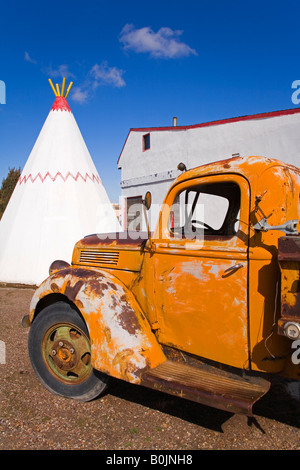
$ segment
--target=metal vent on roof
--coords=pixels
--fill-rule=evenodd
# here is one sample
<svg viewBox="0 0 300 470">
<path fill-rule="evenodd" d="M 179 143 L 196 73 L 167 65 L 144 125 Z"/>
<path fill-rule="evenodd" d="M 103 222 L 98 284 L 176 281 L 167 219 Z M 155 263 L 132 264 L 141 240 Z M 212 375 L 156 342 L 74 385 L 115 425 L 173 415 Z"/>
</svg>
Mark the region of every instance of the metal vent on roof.
<svg viewBox="0 0 300 470">
<path fill-rule="evenodd" d="M 119 252 L 96 251 L 90 250 L 82 250 L 80 254 L 80 263 L 87 264 L 95 264 L 116 265 L 118 264 L 119 256 Z"/>
</svg>

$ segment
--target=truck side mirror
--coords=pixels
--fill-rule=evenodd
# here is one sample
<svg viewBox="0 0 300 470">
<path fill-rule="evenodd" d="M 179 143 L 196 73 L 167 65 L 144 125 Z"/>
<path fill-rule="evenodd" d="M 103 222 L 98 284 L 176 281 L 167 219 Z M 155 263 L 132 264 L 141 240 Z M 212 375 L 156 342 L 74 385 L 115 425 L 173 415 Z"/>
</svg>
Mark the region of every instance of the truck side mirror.
<svg viewBox="0 0 300 470">
<path fill-rule="evenodd" d="M 151 206 L 152 197 L 150 192 L 148 190 L 146 194 L 145 195 L 145 199 L 144 197 L 143 203 L 146 209 L 149 210 Z"/>
<path fill-rule="evenodd" d="M 186 165 L 182 162 L 178 164 L 177 168 L 178 170 L 184 172 L 182 171 L 187 171 Z"/>
<path fill-rule="evenodd" d="M 151 238 L 151 234 L 149 222 L 147 214 L 147 211 L 150 209 L 151 205 L 152 197 L 150 192 L 148 190 L 143 200 L 144 214 L 147 227 L 148 237 L 150 252 L 154 251 L 153 250 L 153 246 Z"/>
</svg>

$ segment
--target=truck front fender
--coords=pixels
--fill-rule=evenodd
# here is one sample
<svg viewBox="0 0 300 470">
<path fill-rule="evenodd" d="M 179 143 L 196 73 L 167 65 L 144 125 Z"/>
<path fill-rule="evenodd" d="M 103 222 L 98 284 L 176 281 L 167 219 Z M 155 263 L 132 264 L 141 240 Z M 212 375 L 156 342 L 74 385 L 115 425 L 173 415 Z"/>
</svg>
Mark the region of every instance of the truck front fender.
<svg viewBox="0 0 300 470">
<path fill-rule="evenodd" d="M 34 317 L 38 314 L 39 306 L 49 299 L 62 295 L 75 305 L 83 316 L 88 328 L 91 344 L 91 358 L 93 367 L 109 375 L 134 383 L 140 383 L 140 378 L 142 373 L 164 362 L 166 358 L 147 320 L 134 296 L 122 282 L 114 276 L 104 271 L 88 268 L 69 267 L 54 273 L 42 283 L 35 293 L 30 304 L 29 322 L 34 321 Z"/>
</svg>

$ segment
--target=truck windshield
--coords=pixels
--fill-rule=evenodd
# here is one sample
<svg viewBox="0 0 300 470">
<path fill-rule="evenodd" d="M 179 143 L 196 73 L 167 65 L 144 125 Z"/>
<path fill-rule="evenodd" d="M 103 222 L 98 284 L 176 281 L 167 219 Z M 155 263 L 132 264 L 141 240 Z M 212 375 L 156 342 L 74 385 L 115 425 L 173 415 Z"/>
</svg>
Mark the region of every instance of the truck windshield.
<svg viewBox="0 0 300 470">
<path fill-rule="evenodd" d="M 202 238 L 206 236 L 232 236 L 236 234 L 237 226 L 237 221 L 240 208 L 240 187 L 235 183 L 215 183 L 213 184 L 200 185 L 186 189 L 178 193 L 175 198 L 170 212 L 169 223 L 169 228 L 171 235 L 176 238 L 187 238 L 189 239 Z"/>
</svg>

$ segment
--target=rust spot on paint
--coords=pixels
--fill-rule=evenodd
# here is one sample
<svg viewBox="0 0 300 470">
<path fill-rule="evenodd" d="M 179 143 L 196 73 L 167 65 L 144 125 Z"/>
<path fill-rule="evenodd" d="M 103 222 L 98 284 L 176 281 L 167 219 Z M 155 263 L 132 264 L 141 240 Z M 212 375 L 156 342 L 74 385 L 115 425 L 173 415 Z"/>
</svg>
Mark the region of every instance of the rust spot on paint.
<svg viewBox="0 0 300 470">
<path fill-rule="evenodd" d="M 115 290 L 117 289 L 116 285 L 112 282 L 111 281 L 107 281 L 106 284 L 108 287 L 109 288 L 113 289 L 111 290 Z"/>
<path fill-rule="evenodd" d="M 104 334 L 106 339 L 108 343 L 111 341 L 111 331 L 109 327 L 105 327 L 103 331 L 104 331 Z"/>
<path fill-rule="evenodd" d="M 111 307 L 114 311 L 115 310 L 118 304 L 118 300 L 116 296 L 114 295 L 112 295 L 111 298 L 110 309 Z"/>
<path fill-rule="evenodd" d="M 136 316 L 136 314 L 129 304 L 124 302 L 120 303 L 121 309 L 121 313 L 117 314 L 117 318 L 120 324 L 124 330 L 128 331 L 128 333 L 132 335 L 136 334 L 136 332 L 140 330 L 140 326 Z"/>
<path fill-rule="evenodd" d="M 85 291 L 87 295 L 90 295 L 98 297 L 102 297 L 106 291 L 111 290 L 109 289 L 115 290 L 117 289 L 115 285 L 113 283 L 109 283 L 100 273 L 99 276 L 94 278 L 91 278 L 87 279 L 87 285 Z"/>
<path fill-rule="evenodd" d="M 129 362 L 129 358 L 133 356 L 135 352 L 131 349 L 124 349 L 124 350 L 117 353 L 113 360 L 113 366 L 118 365 L 120 370 L 121 375 L 127 378 L 128 380 L 128 373 L 130 372 L 134 372 L 134 367 Z"/>
<path fill-rule="evenodd" d="M 75 299 L 74 302 L 75 304 L 78 308 L 80 310 L 84 307 L 83 303 L 78 299 Z"/>
<path fill-rule="evenodd" d="M 91 235 L 81 240 L 80 240 L 79 244 L 83 247 L 96 246 L 108 246 L 112 247 L 123 246 L 129 246 L 133 247 L 140 248 L 143 244 L 148 238 L 147 232 L 139 232 L 137 237 L 137 232 L 122 232 L 114 234 L 97 234 Z"/>
<path fill-rule="evenodd" d="M 56 283 L 52 283 L 50 287 L 51 287 L 51 289 L 54 293 L 58 293 L 60 292 L 60 288 L 59 287 Z"/>
<path fill-rule="evenodd" d="M 89 281 L 89 283 L 88 288 L 91 293 L 93 293 L 93 295 L 99 296 L 99 297 L 103 295 L 103 291 L 104 292 L 109 289 L 108 288 L 107 284 L 104 282 L 99 282 L 101 278 L 99 280 L 97 279 L 93 279 Z"/>
<path fill-rule="evenodd" d="M 69 299 L 70 300 L 74 301 L 77 295 L 81 288 L 84 284 L 84 280 L 78 280 L 73 287 L 72 285 L 71 287 L 71 281 L 69 280 L 65 289 L 65 294 Z"/>
</svg>

